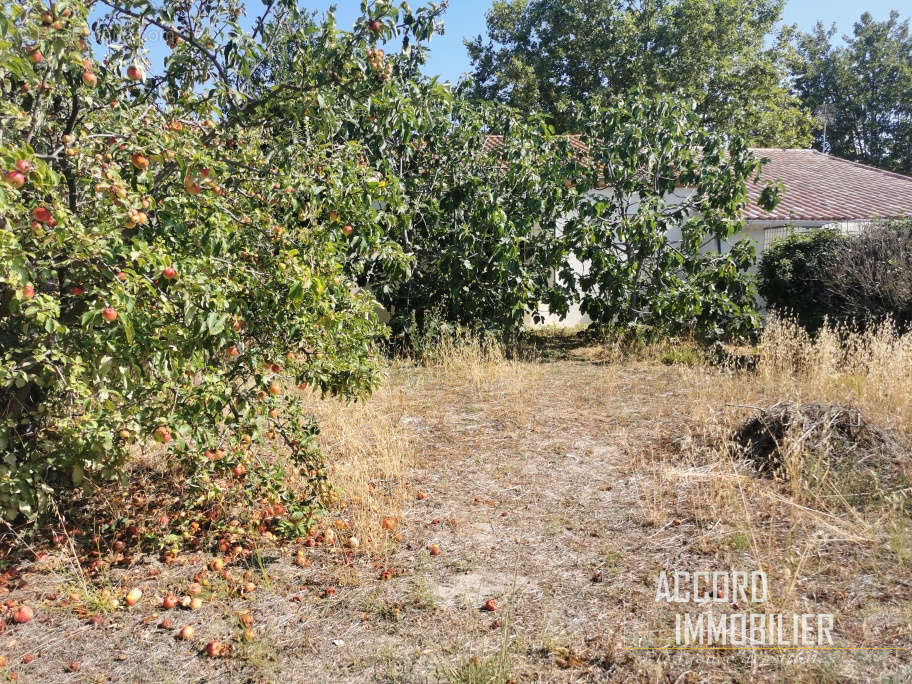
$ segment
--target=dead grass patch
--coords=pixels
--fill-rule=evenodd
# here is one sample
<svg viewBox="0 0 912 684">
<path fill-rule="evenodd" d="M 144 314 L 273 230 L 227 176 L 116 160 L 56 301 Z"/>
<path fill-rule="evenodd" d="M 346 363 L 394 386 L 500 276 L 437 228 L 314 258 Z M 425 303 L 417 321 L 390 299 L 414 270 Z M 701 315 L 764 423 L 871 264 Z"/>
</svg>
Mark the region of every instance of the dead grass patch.
<svg viewBox="0 0 912 684">
<path fill-rule="evenodd" d="M 408 407 L 405 396 L 405 389 L 393 383 L 386 383 L 370 399 L 351 403 L 310 395 L 309 407 L 320 425 L 319 444 L 329 466 L 329 481 L 339 497 L 326 524 L 333 525 L 340 531 L 337 544 L 343 546 L 354 536 L 358 541 L 358 548 L 369 553 L 387 553 L 402 516 L 402 509 L 406 494 L 406 482 L 415 459 L 414 440 L 408 422 Z"/>
<path fill-rule="evenodd" d="M 756 371 L 748 372 L 708 367 L 680 368 L 682 422 L 656 404 L 653 415 L 664 427 L 656 449 L 642 452 L 642 517 L 664 537 L 676 529 L 690 530 L 699 554 L 715 558 L 714 565 L 765 570 L 771 582 L 770 612 L 834 612 L 841 645 L 883 646 L 896 630 L 874 628 L 856 615 L 861 606 L 881 605 L 881 620 L 892 621 L 908 610 L 908 592 L 901 588 L 898 603 L 884 598 L 909 582 L 909 547 L 896 532 L 912 528 L 909 437 L 912 433 L 912 338 L 886 326 L 864 333 L 829 329 L 813 340 L 790 322 L 772 321 L 756 350 Z M 851 670 L 821 663 L 820 676 Z M 902 639 L 910 638 L 907 623 Z"/>
</svg>

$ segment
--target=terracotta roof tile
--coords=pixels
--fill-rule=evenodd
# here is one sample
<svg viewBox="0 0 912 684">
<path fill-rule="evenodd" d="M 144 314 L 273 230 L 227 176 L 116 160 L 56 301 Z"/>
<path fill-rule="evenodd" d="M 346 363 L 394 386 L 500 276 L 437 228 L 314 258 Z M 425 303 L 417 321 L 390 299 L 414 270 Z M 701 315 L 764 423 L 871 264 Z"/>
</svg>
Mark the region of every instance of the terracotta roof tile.
<svg viewBox="0 0 912 684">
<path fill-rule="evenodd" d="M 770 160 L 763 169 L 760 183 L 751 183 L 748 189 L 750 201 L 745 210 L 745 218 L 749 220 L 841 221 L 877 218 L 896 218 L 912 214 L 912 178 L 821 153 L 814 150 L 757 148 L 753 150 L 756 156 Z M 757 203 L 765 180 L 781 180 L 785 188 L 780 204 L 771 212 L 764 211 Z"/>
</svg>

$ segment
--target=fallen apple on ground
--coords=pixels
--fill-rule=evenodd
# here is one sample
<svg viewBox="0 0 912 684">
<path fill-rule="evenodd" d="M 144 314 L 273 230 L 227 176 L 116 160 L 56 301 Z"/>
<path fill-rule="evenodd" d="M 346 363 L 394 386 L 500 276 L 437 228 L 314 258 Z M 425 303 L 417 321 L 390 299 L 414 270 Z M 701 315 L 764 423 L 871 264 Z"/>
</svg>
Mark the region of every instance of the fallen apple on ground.
<svg viewBox="0 0 912 684">
<path fill-rule="evenodd" d="M 132 588 L 127 594 L 125 598 L 126 605 L 131 607 L 135 605 L 139 602 L 143 595 L 141 589 L 137 588 Z"/>
<path fill-rule="evenodd" d="M 13 621 L 19 624 L 23 624 L 32 620 L 34 616 L 34 611 L 29 605 L 21 605 L 13 614 Z"/>
</svg>

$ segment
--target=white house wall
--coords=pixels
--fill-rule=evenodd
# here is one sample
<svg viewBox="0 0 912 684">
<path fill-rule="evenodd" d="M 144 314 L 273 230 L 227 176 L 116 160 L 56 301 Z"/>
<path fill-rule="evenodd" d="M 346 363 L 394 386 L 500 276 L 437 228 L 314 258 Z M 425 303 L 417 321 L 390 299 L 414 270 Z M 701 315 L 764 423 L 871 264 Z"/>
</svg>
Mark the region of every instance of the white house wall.
<svg viewBox="0 0 912 684">
<path fill-rule="evenodd" d="M 746 239 L 753 243 L 758 258 L 770 247 L 773 242 L 791 231 L 804 232 L 813 228 L 830 227 L 839 229 L 848 234 L 857 234 L 870 225 L 870 221 L 856 220 L 839 222 L 811 221 L 754 221 L 748 222 L 743 230 L 717 244 L 715 237 L 708 240 L 701 248 L 701 254 L 715 253 L 721 246 L 721 254 L 727 254 L 738 243 Z M 539 313 L 543 320 L 539 323 L 535 323 L 530 315 L 526 317 L 526 325 L 534 328 L 549 327 L 574 328 L 591 323 L 591 319 L 580 311 L 578 305 L 571 307 L 565 319 L 549 313 L 547 305 L 542 304 L 539 309 Z M 673 206 L 681 203 L 694 193 L 693 189 L 679 188 L 665 196 L 666 205 Z M 571 254 L 568 260 L 570 267 L 579 275 L 586 275 L 588 268 L 588 263 L 581 262 L 575 255 Z M 668 242 L 672 244 L 681 243 L 681 234 L 679 228 L 671 228 L 667 234 Z M 594 197 L 611 195 L 609 188 L 589 193 Z M 634 196 L 630 205 L 630 213 L 636 212 L 638 199 Z M 572 215 L 559 222 L 557 227 L 558 235 L 562 231 L 562 227 Z"/>
</svg>

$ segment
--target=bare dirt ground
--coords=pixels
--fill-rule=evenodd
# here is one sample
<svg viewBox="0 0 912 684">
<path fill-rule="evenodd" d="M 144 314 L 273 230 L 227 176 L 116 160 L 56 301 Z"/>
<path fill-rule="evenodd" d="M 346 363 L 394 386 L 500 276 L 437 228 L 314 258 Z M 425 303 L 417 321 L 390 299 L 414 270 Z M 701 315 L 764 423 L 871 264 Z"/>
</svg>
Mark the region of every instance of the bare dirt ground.
<svg viewBox="0 0 912 684">
<path fill-rule="evenodd" d="M 364 549 L 352 554 L 342 546 L 270 548 L 231 567 L 238 576 L 248 568 L 256 588 L 240 596 L 217 573 L 207 573 L 200 610 L 161 610 L 161 597 L 170 591 L 180 595 L 213 556 L 204 553 L 167 565 L 151 557 L 87 583 L 60 552 L 25 567 L 7 598 L 35 606 L 36 619 L 0 633 L 0 653 L 9 662 L 0 674 L 22 681 L 479 682 L 522 681 L 912 681 L 912 573 L 901 537 L 912 534 L 903 521 L 895 535 L 885 529 L 904 518 L 871 517 L 862 511 L 838 516 L 730 460 L 703 454 L 700 441 L 751 412 L 743 405 L 777 401 L 758 380 L 708 368 L 633 360 L 608 362 L 595 350 L 580 349 L 535 362 L 459 362 L 435 367 L 395 364 L 383 391 L 371 401 L 410 442 L 411 463 L 400 472 L 401 510 L 376 512 L 396 518 L 396 531 L 367 528 Z M 765 570 L 770 575 L 770 604 L 760 610 L 834 614 L 836 651 L 674 650 L 676 606 L 655 601 L 659 572 L 672 569 Z M 105 591 L 118 598 L 137 585 L 144 596 L 134 608 L 98 609 Z M 207 658 L 204 645 L 212 639 L 226 645 L 226 655 Z M 193 639 L 176 639 L 177 627 L 193 625 Z M 341 437 L 329 452 L 346 450 Z M 165 616 L 174 620 L 171 629 L 159 626 Z"/>
</svg>

